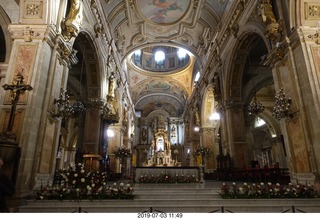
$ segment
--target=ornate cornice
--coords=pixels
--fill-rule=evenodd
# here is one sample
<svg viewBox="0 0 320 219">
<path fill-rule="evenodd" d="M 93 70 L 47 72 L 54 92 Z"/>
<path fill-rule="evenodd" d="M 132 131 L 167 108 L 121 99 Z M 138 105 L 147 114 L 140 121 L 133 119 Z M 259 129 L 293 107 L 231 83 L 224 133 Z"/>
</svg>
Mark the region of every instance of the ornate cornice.
<svg viewBox="0 0 320 219">
<path fill-rule="evenodd" d="M 270 51 L 263 63 L 263 65 L 275 66 L 278 62 L 282 61 L 286 54 L 288 49 L 288 44 L 283 42 L 272 50 Z"/>
<path fill-rule="evenodd" d="M 48 25 L 28 25 L 12 24 L 11 26 L 10 24 L 8 28 L 11 38 L 15 40 L 18 39 L 22 39 L 26 42 L 31 42 L 34 40 L 43 40 L 48 33 L 48 29 Z M 53 29 L 50 26 L 49 27 L 49 28 Z"/>
<path fill-rule="evenodd" d="M 237 113 L 242 112 L 244 107 L 244 103 L 240 101 L 226 100 L 225 102 L 224 109 L 227 110 L 232 110 L 236 112 Z"/>
<path fill-rule="evenodd" d="M 235 36 L 236 38 L 239 28 L 238 24 L 236 23 L 244 10 L 248 2 L 247 0 L 240 0 L 242 1 L 237 1 L 238 3 L 227 25 L 225 25 L 226 28 L 222 31 L 218 40 L 218 44 L 216 44 L 220 47 L 224 47 L 223 46 L 227 40 L 231 35 L 231 34 Z"/>
</svg>

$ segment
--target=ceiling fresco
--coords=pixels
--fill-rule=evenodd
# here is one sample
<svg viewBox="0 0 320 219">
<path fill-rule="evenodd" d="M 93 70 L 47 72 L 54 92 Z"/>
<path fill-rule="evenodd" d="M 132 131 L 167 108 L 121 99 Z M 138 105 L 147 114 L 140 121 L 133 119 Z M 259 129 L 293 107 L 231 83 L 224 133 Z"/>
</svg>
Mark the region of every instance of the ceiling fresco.
<svg viewBox="0 0 320 219">
<path fill-rule="evenodd" d="M 147 0 L 138 0 L 137 3 L 140 12 L 145 19 L 153 23 L 160 24 L 168 24 L 177 22 L 186 12 L 189 7 L 190 3 L 190 0 L 151 0 L 153 1 Z"/>
<path fill-rule="evenodd" d="M 187 100 L 192 93 L 194 73 L 201 64 L 210 48 L 211 40 L 226 9 L 229 1 L 213 0 L 131 0 L 124 1 L 117 0 L 110 0 L 106 1 L 101 1 L 104 15 L 107 19 L 110 29 L 115 31 L 112 33 L 113 43 L 116 45 L 120 60 L 127 69 L 129 88 L 135 108 L 143 113 L 141 114 L 146 116 L 154 111 L 160 109 L 173 116 L 181 116 Z M 132 60 L 132 56 L 136 50 L 141 49 L 147 51 L 157 47 L 176 48 L 183 48 L 188 50 L 189 57 L 187 64 L 172 68 L 171 67 L 176 65 L 173 59 L 165 64 L 161 72 L 151 68 L 147 69 L 139 68 Z"/>
</svg>

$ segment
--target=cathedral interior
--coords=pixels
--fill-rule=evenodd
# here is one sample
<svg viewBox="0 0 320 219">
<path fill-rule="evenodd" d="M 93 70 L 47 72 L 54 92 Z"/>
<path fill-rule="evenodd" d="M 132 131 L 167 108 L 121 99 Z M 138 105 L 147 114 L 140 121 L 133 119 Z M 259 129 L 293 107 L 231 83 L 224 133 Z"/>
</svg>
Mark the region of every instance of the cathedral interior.
<svg viewBox="0 0 320 219">
<path fill-rule="evenodd" d="M 287 180 L 294 183 L 319 183 L 320 177 L 320 2 L 311 0 L 148 0 L 0 0 L 0 83 L 3 90 L 0 94 L 0 156 L 5 162 L 4 168 L 16 186 L 16 197 L 26 197 L 44 181 L 53 182 L 56 170 L 65 168 L 79 162 L 85 162 L 89 168 L 98 168 L 109 171 L 115 179 L 124 171 L 127 178 L 134 177 L 135 168 L 186 168 L 203 165 L 204 179 L 217 179 L 227 172 L 256 167 L 263 168 L 279 168 L 287 171 Z M 119 147 L 129 149 L 133 155 L 126 158 L 125 165 L 113 152 Z M 205 157 L 196 153 L 203 149 L 210 151 Z"/>
</svg>

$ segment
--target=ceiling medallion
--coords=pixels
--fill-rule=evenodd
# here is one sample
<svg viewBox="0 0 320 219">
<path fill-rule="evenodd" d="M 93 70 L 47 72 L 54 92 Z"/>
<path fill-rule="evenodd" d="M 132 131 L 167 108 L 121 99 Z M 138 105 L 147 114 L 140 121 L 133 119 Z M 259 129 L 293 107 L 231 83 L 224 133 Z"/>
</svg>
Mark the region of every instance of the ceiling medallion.
<svg viewBox="0 0 320 219">
<path fill-rule="evenodd" d="M 190 4 L 190 0 L 152 0 L 154 1 L 146 0 L 137 0 L 137 7 L 140 12 L 144 18 L 148 21 L 152 23 L 159 24 L 170 24 L 174 23 L 178 21 L 184 16 L 188 9 Z"/>
</svg>

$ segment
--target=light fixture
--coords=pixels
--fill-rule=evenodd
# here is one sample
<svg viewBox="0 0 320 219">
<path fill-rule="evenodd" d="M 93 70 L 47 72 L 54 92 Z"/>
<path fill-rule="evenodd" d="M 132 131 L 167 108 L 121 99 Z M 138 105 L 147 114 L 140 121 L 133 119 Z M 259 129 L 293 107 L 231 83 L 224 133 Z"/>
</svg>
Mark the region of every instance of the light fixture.
<svg viewBox="0 0 320 219">
<path fill-rule="evenodd" d="M 248 106 L 248 109 L 249 115 L 257 115 L 262 112 L 263 112 L 265 108 L 262 104 L 262 103 L 257 101 L 256 97 L 256 93 L 255 92 L 254 97 L 253 99 Z"/>
<path fill-rule="evenodd" d="M 54 112 L 50 114 L 53 118 L 58 117 L 59 117 L 64 120 L 77 114 L 77 113 L 85 111 L 85 107 L 84 104 L 78 101 L 71 103 L 69 98 L 70 98 L 69 94 L 66 92 L 68 91 L 61 88 L 60 94 L 58 99 L 54 99 Z"/>
<path fill-rule="evenodd" d="M 177 54 L 179 58 L 180 59 L 181 59 L 185 58 L 187 54 L 187 50 L 183 49 L 184 48 L 179 48 L 177 52 Z"/>
<path fill-rule="evenodd" d="M 219 121 L 220 120 L 220 116 L 219 113 L 215 112 L 214 113 L 213 112 L 209 118 L 209 120 L 214 121 Z"/>
<path fill-rule="evenodd" d="M 85 111 L 86 109 L 85 105 L 80 101 L 70 102 L 70 97 L 67 91 L 61 88 L 59 97 L 58 99 L 54 99 L 54 112 L 50 114 L 53 118 L 58 117 L 59 117 L 64 120 L 77 115 L 77 114 Z M 82 78 L 84 63 L 84 61 L 85 47 L 84 50 L 82 58 L 82 63 L 80 75 L 79 84 L 79 93 L 80 99 L 82 99 L 81 90 Z"/>
<path fill-rule="evenodd" d="M 161 50 L 157 50 L 159 51 L 156 51 L 154 55 L 155 59 L 155 62 L 159 63 L 165 60 L 165 53 Z"/>
<path fill-rule="evenodd" d="M 293 119 L 295 112 L 292 112 L 291 106 L 292 102 L 292 100 L 291 98 L 287 98 L 285 93 L 284 92 L 283 88 L 280 88 L 275 97 L 275 106 L 274 106 L 272 115 L 277 119 L 280 120 L 285 118 L 292 119 Z"/>
<path fill-rule="evenodd" d="M 110 138 L 114 137 L 115 135 L 114 131 L 110 129 L 107 129 L 107 136 Z"/>
<path fill-rule="evenodd" d="M 248 53 L 248 57 L 249 67 L 250 75 L 252 83 L 252 88 L 254 91 L 254 95 L 252 100 L 249 104 L 247 108 L 249 115 L 257 115 L 262 112 L 263 112 L 265 108 L 262 104 L 262 103 L 257 101 L 255 88 L 251 65 L 250 55 Z"/>
</svg>

